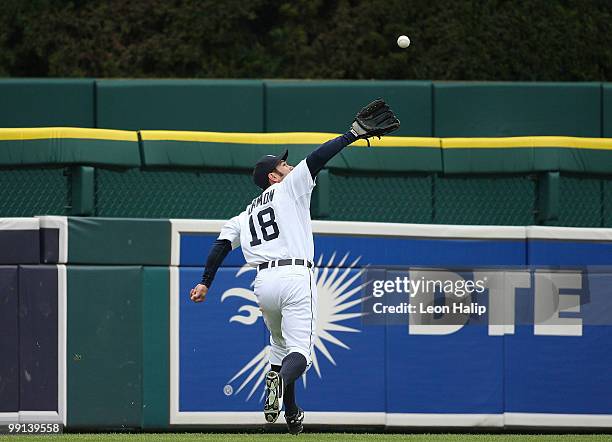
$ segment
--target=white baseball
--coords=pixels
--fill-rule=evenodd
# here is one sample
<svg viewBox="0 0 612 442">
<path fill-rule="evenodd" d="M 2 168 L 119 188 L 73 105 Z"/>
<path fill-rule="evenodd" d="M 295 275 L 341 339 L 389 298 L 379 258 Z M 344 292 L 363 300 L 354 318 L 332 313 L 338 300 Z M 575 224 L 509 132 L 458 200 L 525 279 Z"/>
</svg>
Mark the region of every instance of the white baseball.
<svg viewBox="0 0 612 442">
<path fill-rule="evenodd" d="M 402 35 L 398 37 L 397 42 L 398 46 L 401 48 L 407 48 L 410 44 L 410 40 L 406 35 Z"/>
</svg>

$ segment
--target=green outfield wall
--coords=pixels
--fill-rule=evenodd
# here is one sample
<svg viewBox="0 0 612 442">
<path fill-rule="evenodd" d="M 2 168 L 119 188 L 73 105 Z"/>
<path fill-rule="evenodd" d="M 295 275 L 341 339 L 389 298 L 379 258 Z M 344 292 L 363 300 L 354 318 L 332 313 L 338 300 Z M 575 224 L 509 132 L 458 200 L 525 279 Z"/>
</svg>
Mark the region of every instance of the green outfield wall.
<svg viewBox="0 0 612 442">
<path fill-rule="evenodd" d="M 142 333 L 142 266 L 79 266 L 67 265 L 67 312 L 68 316 L 67 333 L 67 399 L 68 409 L 67 422 L 74 427 L 119 428 L 134 428 L 140 426 L 142 415 L 142 374 L 143 368 Z M 113 233 L 122 232 L 120 228 Z"/>
<path fill-rule="evenodd" d="M 602 83 L 450 83 L 435 83 L 434 88 L 434 128 L 433 135 L 441 137 L 483 137 L 545 135 L 558 135 L 589 137 L 602 137 Z"/>
<path fill-rule="evenodd" d="M 150 129 L 205 131 L 231 131 L 260 132 L 264 131 L 264 87 L 262 81 L 216 80 L 96 80 L 96 127 L 131 130 Z"/>
<path fill-rule="evenodd" d="M 406 117 L 401 118 L 402 124 L 397 134 L 407 136 L 428 137 L 434 135 L 432 125 L 433 119 L 432 82 L 400 81 L 265 81 L 266 99 L 265 115 L 267 132 L 321 131 L 328 132 L 336 132 L 347 125 L 347 120 L 359 109 L 369 102 L 383 96 L 398 115 Z"/>
<path fill-rule="evenodd" d="M 142 429 L 159 429 L 164 428 L 168 425 L 169 379 L 169 323 L 168 307 L 170 303 L 170 269 L 166 266 L 153 267 L 145 266 L 142 271 L 143 280 L 142 315 L 143 344 L 142 355 L 143 366 L 142 383 Z"/>
<path fill-rule="evenodd" d="M 91 79 L 0 79 L 0 127 L 4 128 L 35 127 L 68 126 L 91 128 L 96 127 L 95 106 L 95 81 Z"/>
<path fill-rule="evenodd" d="M 356 112 L 371 100 L 384 97 L 396 112 L 402 123 L 397 135 L 420 137 L 487 137 L 539 135 L 593 137 L 612 137 L 612 86 L 608 83 L 551 83 L 393 81 L 255 80 L 153 80 L 55 79 L 0 79 L 0 127 L 42 127 L 63 126 L 128 130 L 174 130 L 240 132 L 337 132 L 348 126 Z"/>
<path fill-rule="evenodd" d="M 169 295 L 169 267 L 131 266 L 127 265 L 115 266 L 101 265 L 87 266 L 67 265 L 68 334 L 67 345 L 67 403 L 68 407 L 67 424 L 73 428 L 132 428 L 157 429 L 168 427 L 169 321 L 168 317 Z M 123 226 L 116 225 L 110 233 L 123 234 Z M 113 247 L 107 248 L 101 240 L 98 245 L 109 251 L 120 252 Z M 147 255 L 146 248 L 139 248 L 141 259 Z M 71 227 L 72 219 L 67 223 Z"/>
<path fill-rule="evenodd" d="M 432 223 L 517 224 L 533 223 L 574 226 L 612 226 L 610 186 L 612 163 L 609 138 L 612 134 L 612 85 L 605 83 L 486 83 L 405 81 L 186 80 L 0 79 L 0 168 L 0 216 L 65 215 L 131 218 L 227 218 L 238 212 L 259 190 L 251 183 L 250 170 L 262 154 L 277 153 L 288 146 L 290 162 L 297 163 L 320 144 L 347 126 L 358 109 L 372 99 L 384 96 L 403 122 L 396 136 L 374 141 L 370 150 L 362 143 L 344 150 L 329 163 L 313 197 L 312 216 L 322 219 Z"/>
<path fill-rule="evenodd" d="M 523 225 L 532 224 L 599 227 L 611 225 L 612 140 L 608 138 L 588 138 L 541 136 L 486 138 L 389 137 L 371 140 L 371 148 L 362 139 L 344 150 L 331 160 L 319 178 L 311 210 L 314 219 L 421 223 L 495 225 Z M 330 133 L 242 133 L 163 131 L 128 131 L 74 128 L 0 129 L 0 181 L 4 190 L 0 196 L 0 216 L 70 215 L 97 217 L 95 229 L 105 233 L 104 218 L 152 218 L 149 229 L 129 238 L 118 236 L 112 239 L 124 247 L 123 255 L 129 256 L 136 240 L 146 244 L 148 238 L 162 233 L 154 218 L 227 219 L 241 211 L 258 192 L 251 179 L 252 166 L 261 155 L 289 149 L 289 162 L 295 164 L 322 143 L 337 135 Z M 88 237 L 82 236 L 77 222 L 70 234 L 84 239 L 79 242 L 85 252 L 78 262 L 84 264 L 99 262 L 89 256 L 96 251 L 88 247 Z M 151 248 L 147 259 L 139 263 L 158 265 L 169 251 Z M 70 250 L 73 257 L 81 252 Z"/>
</svg>

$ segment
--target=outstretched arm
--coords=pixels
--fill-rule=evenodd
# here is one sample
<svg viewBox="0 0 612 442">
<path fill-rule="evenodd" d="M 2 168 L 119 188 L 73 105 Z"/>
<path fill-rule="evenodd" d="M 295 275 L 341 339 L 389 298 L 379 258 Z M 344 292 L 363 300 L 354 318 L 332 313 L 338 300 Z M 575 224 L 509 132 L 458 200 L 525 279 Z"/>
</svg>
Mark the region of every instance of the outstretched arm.
<svg viewBox="0 0 612 442">
<path fill-rule="evenodd" d="M 305 159 L 313 179 L 329 160 L 344 148 L 358 139 L 367 139 L 374 136 L 380 136 L 385 135 L 399 128 L 400 122 L 386 103 L 381 99 L 377 99 L 369 104 L 360 111 L 353 122 L 350 131 L 340 136 L 325 143 L 314 151 Z"/>
<path fill-rule="evenodd" d="M 358 138 L 352 130 L 345 134 L 328 141 L 309 154 L 306 160 L 307 165 L 310 171 L 313 180 L 318 173 L 327 163 L 331 159 L 345 147 L 354 142 Z"/>
</svg>

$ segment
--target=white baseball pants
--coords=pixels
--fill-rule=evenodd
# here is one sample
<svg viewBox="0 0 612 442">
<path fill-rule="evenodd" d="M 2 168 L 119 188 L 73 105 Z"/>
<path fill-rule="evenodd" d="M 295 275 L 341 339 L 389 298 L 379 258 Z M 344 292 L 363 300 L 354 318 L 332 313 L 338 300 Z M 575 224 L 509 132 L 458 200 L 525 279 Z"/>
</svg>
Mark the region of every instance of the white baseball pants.
<svg viewBox="0 0 612 442">
<path fill-rule="evenodd" d="M 309 367 L 311 363 L 311 353 L 316 332 L 317 300 L 316 282 L 313 271 L 305 266 L 293 265 L 269 268 L 259 271 L 255 279 L 254 291 L 263 314 L 264 320 L 270 332 L 270 342 L 271 346 L 270 363 L 274 365 L 281 365 L 285 356 L 292 352 L 298 352 L 305 357 Z"/>
</svg>

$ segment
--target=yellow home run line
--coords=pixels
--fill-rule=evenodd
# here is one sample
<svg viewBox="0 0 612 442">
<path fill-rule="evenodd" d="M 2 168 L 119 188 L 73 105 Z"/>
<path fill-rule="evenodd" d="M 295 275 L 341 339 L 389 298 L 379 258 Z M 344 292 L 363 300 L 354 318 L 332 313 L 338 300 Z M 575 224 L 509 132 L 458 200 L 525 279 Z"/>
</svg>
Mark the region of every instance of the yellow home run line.
<svg viewBox="0 0 612 442">
<path fill-rule="evenodd" d="M 592 138 L 570 137 L 548 136 L 532 136 L 528 137 L 483 138 L 442 138 L 442 149 L 469 148 L 540 148 L 567 148 L 612 150 L 612 138 Z"/>
<path fill-rule="evenodd" d="M 27 140 L 50 139 L 95 139 L 119 141 L 129 141 L 138 142 L 137 132 L 107 129 L 78 128 L 64 127 L 44 127 L 42 128 L 6 128 L 0 129 L 0 141 L 11 140 Z"/>
<path fill-rule="evenodd" d="M 161 131 L 152 131 L 146 130 L 141 132 L 142 139 L 146 141 L 184 141 L 238 144 L 303 145 L 317 145 L 325 142 L 340 135 L 335 133 L 299 132 L 271 133 L 241 133 L 207 132 Z M 388 136 L 380 139 L 376 138 L 370 140 L 373 145 L 380 147 L 440 147 L 440 139 L 428 137 L 398 137 Z M 353 144 L 358 145 L 368 146 L 364 139 Z"/>
<path fill-rule="evenodd" d="M 592 138 L 549 136 L 474 138 L 397 137 L 388 136 L 381 139 L 375 138 L 369 139 L 373 147 L 409 147 L 455 149 L 477 149 L 482 148 L 495 149 L 518 148 L 567 148 L 612 150 L 612 138 Z M 339 135 L 334 133 L 302 132 L 267 133 L 190 132 L 186 131 L 139 131 L 144 141 L 175 141 L 244 144 L 297 145 L 318 145 Z M 138 132 L 106 129 L 59 127 L 48 127 L 46 128 L 10 128 L 0 129 L 0 140 L 73 139 L 92 139 L 126 141 L 138 141 Z M 353 146 L 367 146 L 366 140 L 358 140 Z"/>
</svg>

